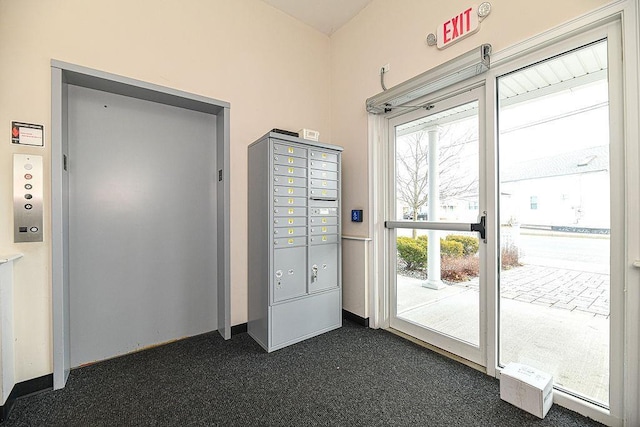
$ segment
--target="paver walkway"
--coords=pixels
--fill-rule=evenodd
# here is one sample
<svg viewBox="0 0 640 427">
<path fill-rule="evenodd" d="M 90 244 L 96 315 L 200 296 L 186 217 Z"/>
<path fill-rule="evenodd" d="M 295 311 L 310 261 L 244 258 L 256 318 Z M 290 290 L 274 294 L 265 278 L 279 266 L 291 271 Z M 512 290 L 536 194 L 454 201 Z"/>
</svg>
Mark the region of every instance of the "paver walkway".
<svg viewBox="0 0 640 427">
<path fill-rule="evenodd" d="M 576 310 L 607 318 L 610 313 L 610 279 L 608 274 L 594 273 L 554 267 L 531 265 L 525 265 L 500 272 L 501 292 L 501 297 L 539 305 L 572 311 Z M 465 282 L 455 283 L 451 286 L 457 286 L 478 289 L 478 278 Z"/>
</svg>

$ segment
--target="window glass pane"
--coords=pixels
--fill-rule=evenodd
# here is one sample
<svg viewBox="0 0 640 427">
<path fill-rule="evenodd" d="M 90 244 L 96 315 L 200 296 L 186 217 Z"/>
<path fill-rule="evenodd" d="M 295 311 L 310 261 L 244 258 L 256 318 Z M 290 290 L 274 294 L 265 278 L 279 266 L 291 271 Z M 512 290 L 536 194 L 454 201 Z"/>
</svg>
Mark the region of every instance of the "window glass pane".
<svg viewBox="0 0 640 427">
<path fill-rule="evenodd" d="M 610 199 L 609 158 L 609 110 L 607 72 L 607 42 L 601 41 L 499 78 L 499 166 L 501 271 L 500 276 L 500 365 L 512 362 L 523 363 L 553 374 L 555 386 L 604 406 L 609 404 Z"/>
</svg>

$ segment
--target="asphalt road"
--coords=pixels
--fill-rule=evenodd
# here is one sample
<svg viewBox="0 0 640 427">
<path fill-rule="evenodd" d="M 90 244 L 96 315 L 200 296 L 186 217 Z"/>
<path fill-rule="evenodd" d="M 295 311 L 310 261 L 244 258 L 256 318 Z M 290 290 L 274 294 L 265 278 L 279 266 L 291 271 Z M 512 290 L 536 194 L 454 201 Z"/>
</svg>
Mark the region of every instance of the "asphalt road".
<svg viewBox="0 0 640 427">
<path fill-rule="evenodd" d="M 520 234 L 515 243 L 520 249 L 521 260 L 524 264 L 572 269 L 595 273 L 608 274 L 610 262 L 610 239 L 599 237 L 593 238 L 582 235 L 574 237 L 565 235 L 538 235 Z"/>
</svg>

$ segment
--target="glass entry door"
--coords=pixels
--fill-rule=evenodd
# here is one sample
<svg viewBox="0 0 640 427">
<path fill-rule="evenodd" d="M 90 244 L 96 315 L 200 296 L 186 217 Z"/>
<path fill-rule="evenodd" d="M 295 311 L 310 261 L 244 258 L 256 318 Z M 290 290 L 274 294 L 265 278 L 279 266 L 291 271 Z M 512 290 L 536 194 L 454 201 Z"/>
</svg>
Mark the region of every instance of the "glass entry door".
<svg viewBox="0 0 640 427">
<path fill-rule="evenodd" d="M 389 193 L 388 219 L 385 225 L 389 231 L 390 309 L 390 327 L 481 365 L 485 365 L 484 328 L 480 307 L 483 298 L 484 226 L 483 215 L 481 157 L 483 146 L 479 108 L 483 103 L 483 87 L 452 97 L 390 120 L 389 137 L 390 142 L 388 187 Z"/>
</svg>

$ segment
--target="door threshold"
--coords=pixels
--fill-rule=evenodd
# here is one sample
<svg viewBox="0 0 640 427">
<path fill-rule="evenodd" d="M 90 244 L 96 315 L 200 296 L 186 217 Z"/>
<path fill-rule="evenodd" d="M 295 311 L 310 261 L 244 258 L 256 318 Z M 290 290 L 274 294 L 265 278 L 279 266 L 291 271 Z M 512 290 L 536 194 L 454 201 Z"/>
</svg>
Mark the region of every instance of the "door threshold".
<svg viewBox="0 0 640 427">
<path fill-rule="evenodd" d="M 410 341 L 420 346 L 428 349 L 439 354 L 463 364 L 474 369 L 483 373 L 487 374 L 486 367 L 483 366 L 452 353 L 449 352 L 433 345 L 393 328 L 390 327 L 385 330 Z"/>
</svg>

